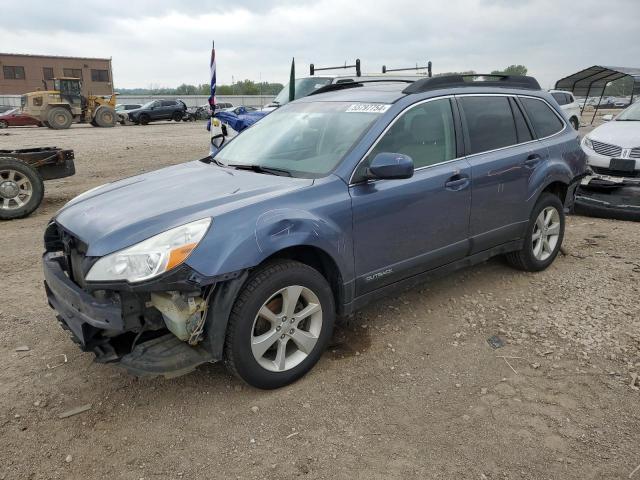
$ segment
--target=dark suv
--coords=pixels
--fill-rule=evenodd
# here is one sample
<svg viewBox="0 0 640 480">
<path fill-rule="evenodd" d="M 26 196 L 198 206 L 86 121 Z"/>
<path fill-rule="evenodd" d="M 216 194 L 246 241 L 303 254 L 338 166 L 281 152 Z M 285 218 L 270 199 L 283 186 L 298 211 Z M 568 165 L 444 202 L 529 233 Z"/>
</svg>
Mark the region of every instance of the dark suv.
<svg viewBox="0 0 640 480">
<path fill-rule="evenodd" d="M 140 124 L 145 125 L 153 121 L 164 120 L 173 120 L 177 122 L 181 121 L 185 115 L 187 108 L 185 103 L 180 100 L 154 100 L 145 104 L 140 108 L 127 111 L 129 120 L 136 124 Z"/>
<path fill-rule="evenodd" d="M 458 76 L 421 79 L 414 82 L 358 82 L 330 85 L 273 112 L 225 145 L 215 156 L 108 184 L 73 199 L 54 216 L 45 233 L 44 272 L 49 303 L 83 349 L 95 352 L 100 362 L 117 362 L 136 374 L 181 375 L 206 362 L 224 360 L 232 372 L 260 389 L 283 386 L 302 376 L 317 362 L 331 336 L 335 317 L 349 314 L 388 293 L 502 254 L 521 271 L 542 271 L 554 261 L 563 240 L 566 210 L 571 207 L 577 182 L 585 173 L 585 159 L 576 134 L 551 96 L 531 77 L 484 77 L 482 81 Z"/>
</svg>

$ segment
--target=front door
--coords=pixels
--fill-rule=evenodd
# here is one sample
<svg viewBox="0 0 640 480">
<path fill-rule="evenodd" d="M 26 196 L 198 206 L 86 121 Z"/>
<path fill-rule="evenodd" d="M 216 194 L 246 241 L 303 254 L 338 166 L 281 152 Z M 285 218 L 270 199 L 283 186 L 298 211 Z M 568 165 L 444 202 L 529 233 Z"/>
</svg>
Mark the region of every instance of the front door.
<svg viewBox="0 0 640 480">
<path fill-rule="evenodd" d="M 468 250 L 468 233 L 471 197 L 471 171 L 466 160 L 458 158 L 456 147 L 456 135 L 450 98 L 428 101 L 409 107 L 380 138 L 356 171 L 349 190 L 352 198 L 354 248 L 356 279 L 356 295 L 360 295 L 405 278 L 465 257 Z M 380 152 L 403 153 L 414 160 L 415 172 L 412 178 L 403 180 L 365 180 L 363 175 L 369 162 Z"/>
</svg>

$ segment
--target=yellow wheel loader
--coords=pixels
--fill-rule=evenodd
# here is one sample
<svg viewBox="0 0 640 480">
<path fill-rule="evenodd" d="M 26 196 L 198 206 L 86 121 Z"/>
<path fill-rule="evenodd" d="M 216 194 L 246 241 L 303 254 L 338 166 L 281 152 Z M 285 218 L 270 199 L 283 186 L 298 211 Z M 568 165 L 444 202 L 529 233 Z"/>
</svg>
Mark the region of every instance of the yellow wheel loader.
<svg viewBox="0 0 640 480">
<path fill-rule="evenodd" d="M 83 96 L 81 92 L 81 80 L 77 78 L 66 78 L 54 78 L 54 89 L 27 93 L 22 96 L 22 111 L 27 114 L 39 119 L 46 126 L 53 129 L 68 129 L 72 123 L 88 123 L 97 127 L 114 127 L 118 118 L 115 112 L 116 95 L 112 94 L 108 100 L 102 97 L 93 95 Z"/>
</svg>

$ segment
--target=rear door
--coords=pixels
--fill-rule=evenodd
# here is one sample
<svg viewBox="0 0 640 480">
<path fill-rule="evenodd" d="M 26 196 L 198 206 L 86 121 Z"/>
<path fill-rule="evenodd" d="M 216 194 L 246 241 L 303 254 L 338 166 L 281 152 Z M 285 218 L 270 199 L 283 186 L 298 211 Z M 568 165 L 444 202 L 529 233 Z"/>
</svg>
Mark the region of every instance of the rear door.
<svg viewBox="0 0 640 480">
<path fill-rule="evenodd" d="M 177 107 L 176 101 L 166 100 L 164 100 L 160 103 L 162 103 L 161 114 L 159 118 L 160 119 L 171 119 L 172 116 Z"/>
<path fill-rule="evenodd" d="M 470 226 L 471 252 L 476 253 L 521 237 L 528 221 L 527 201 L 530 177 L 548 158 L 548 152 L 536 141 L 515 98 L 508 95 L 464 95 L 457 97 L 463 120 L 467 158 L 471 166 L 473 182 Z"/>
</svg>

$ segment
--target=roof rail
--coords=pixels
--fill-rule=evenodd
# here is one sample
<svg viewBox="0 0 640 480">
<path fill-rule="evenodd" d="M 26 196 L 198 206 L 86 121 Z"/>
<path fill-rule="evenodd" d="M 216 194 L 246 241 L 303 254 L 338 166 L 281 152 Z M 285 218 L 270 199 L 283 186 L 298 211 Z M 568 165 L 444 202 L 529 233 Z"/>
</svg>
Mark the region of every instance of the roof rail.
<svg viewBox="0 0 640 480">
<path fill-rule="evenodd" d="M 519 88 L 533 90 L 540 90 L 541 88 L 539 84 L 535 78 L 528 76 L 493 74 L 463 74 L 461 75 L 452 75 L 421 79 L 414 82 L 409 86 L 403 90 L 403 93 L 409 94 L 444 88 L 483 86 L 490 87 Z"/>
<path fill-rule="evenodd" d="M 415 67 L 404 68 L 388 69 L 385 64 L 382 67 L 382 73 L 394 72 L 403 71 L 410 71 L 415 70 L 426 69 L 428 73 L 428 77 L 432 77 L 432 62 L 428 61 L 426 66 L 423 67 L 419 67 L 417 63 Z"/>
<path fill-rule="evenodd" d="M 361 77 L 361 64 L 360 59 L 356 59 L 354 65 L 346 65 L 346 61 L 344 66 L 327 67 L 317 68 L 314 64 L 310 64 L 310 75 L 313 76 L 316 71 L 320 71 L 340 69 L 355 68 L 356 70 L 356 76 Z"/>
<path fill-rule="evenodd" d="M 339 90 L 357 87 L 361 87 L 365 84 L 369 83 L 392 82 L 398 82 L 411 84 L 416 83 L 412 80 L 400 79 L 372 79 L 369 80 L 344 81 L 340 83 L 329 84 L 311 92 L 308 96 Z"/>
</svg>

